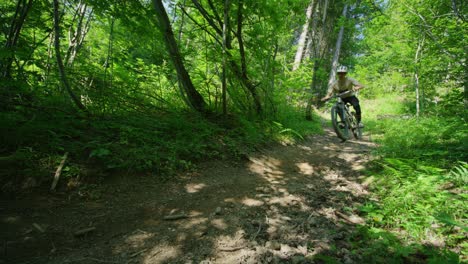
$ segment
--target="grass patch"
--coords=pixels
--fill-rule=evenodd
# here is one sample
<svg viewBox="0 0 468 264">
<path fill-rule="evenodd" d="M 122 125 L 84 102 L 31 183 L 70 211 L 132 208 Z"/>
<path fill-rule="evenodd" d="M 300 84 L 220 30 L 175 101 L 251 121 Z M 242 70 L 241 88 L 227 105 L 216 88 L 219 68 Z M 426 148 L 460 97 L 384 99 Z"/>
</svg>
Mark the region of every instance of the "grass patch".
<svg viewBox="0 0 468 264">
<path fill-rule="evenodd" d="M 352 241 L 361 255 L 372 263 L 459 263 L 467 260 L 468 252 L 466 237 L 468 230 L 468 207 L 466 203 L 468 175 L 468 144 L 468 126 L 464 120 L 455 114 L 444 116 L 426 116 L 415 118 L 405 116 L 403 104 L 388 103 L 386 99 L 378 99 L 366 107 L 382 106 L 371 113 L 365 130 L 370 130 L 374 139 L 379 145 L 375 153 L 378 159 L 374 161 L 367 173 L 375 179 L 370 187 L 373 198 L 360 209 L 367 218 L 367 224 L 358 232 Z M 382 109 L 389 112 L 383 119 Z M 390 254 L 395 259 L 391 260 L 386 256 Z"/>
</svg>

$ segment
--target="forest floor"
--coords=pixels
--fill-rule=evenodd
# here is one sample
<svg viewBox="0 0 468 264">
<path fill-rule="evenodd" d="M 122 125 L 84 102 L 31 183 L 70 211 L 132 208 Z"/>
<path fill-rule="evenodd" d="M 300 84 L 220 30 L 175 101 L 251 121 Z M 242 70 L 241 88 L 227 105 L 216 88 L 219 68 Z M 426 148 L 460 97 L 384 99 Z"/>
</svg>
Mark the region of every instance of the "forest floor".
<svg viewBox="0 0 468 264">
<path fill-rule="evenodd" d="M 90 184 L 71 191 L 64 190 L 51 194 L 44 190 L 40 193 L 25 195 L 20 198 L 0 201 L 1 234 L 0 263 L 186 263 L 313 263 L 317 256 L 332 256 L 344 263 L 360 263 L 349 250 L 350 246 L 346 240 L 358 226 L 364 223 L 355 209 L 368 199 L 362 171 L 371 158 L 370 151 L 375 145 L 365 138 L 359 141 L 352 140 L 342 143 L 329 128 L 324 134 L 311 136 L 298 143 L 287 145 L 275 144 L 251 154 L 243 161 L 208 161 L 197 165 L 197 169 L 182 174 L 165 182 L 156 177 L 140 176 L 116 176 L 99 184 Z"/>
</svg>

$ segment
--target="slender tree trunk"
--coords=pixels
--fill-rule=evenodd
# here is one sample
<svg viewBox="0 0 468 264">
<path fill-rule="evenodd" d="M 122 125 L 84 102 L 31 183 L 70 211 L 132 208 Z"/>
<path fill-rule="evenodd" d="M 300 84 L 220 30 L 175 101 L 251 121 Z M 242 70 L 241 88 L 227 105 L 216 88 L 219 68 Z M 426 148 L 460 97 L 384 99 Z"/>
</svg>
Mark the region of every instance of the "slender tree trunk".
<svg viewBox="0 0 468 264">
<path fill-rule="evenodd" d="M 224 5 L 224 13 L 223 34 L 223 55 L 222 76 L 222 107 L 223 115 L 227 116 L 227 85 L 226 78 L 227 70 L 226 45 L 230 38 L 229 36 L 231 31 L 229 18 L 230 8 L 230 0 L 225 0 Z"/>
<path fill-rule="evenodd" d="M 80 1 L 76 9 L 75 15 L 72 24 L 69 29 L 69 46 L 65 57 L 65 61 L 67 68 L 72 66 L 78 52 L 82 45 L 87 34 L 89 30 L 93 10 L 89 11 L 87 4 L 83 3 L 83 1 Z M 75 18 L 76 20 L 76 30 L 74 27 Z"/>
<path fill-rule="evenodd" d="M 314 44 L 316 36 L 318 18 L 317 7 L 319 0 L 315 0 L 312 8 L 311 19 L 309 29 L 307 33 L 307 43 L 303 58 L 308 58 L 309 60 L 312 56 L 312 48 L 316 48 Z M 314 52 L 314 57 L 316 57 L 316 52 Z"/>
<path fill-rule="evenodd" d="M 306 11 L 306 20 L 303 26 L 302 31 L 299 38 L 297 49 L 293 66 L 292 71 L 294 71 L 298 69 L 302 60 L 304 56 L 304 49 L 306 42 L 307 37 L 309 30 L 309 26 L 311 17 L 313 12 L 313 8 L 315 4 L 316 1 L 312 0 L 308 7 Z"/>
<path fill-rule="evenodd" d="M 453 11 L 454 13 L 460 20 L 465 21 L 464 15 L 459 12 L 457 5 L 456 0 L 451 0 L 452 6 Z"/>
<path fill-rule="evenodd" d="M 332 62 L 332 66 L 328 83 L 328 88 L 330 89 L 331 84 L 335 81 L 336 77 L 336 69 L 338 65 L 339 61 L 339 57 L 343 38 L 344 32 L 344 25 L 342 25 L 339 32 L 335 47 L 335 50 Z M 347 16 L 348 5 L 346 4 L 344 5 L 342 16 L 344 18 L 348 17 Z"/>
<path fill-rule="evenodd" d="M 52 66 L 51 59 L 53 59 L 53 54 L 52 54 L 54 47 L 54 40 L 55 38 L 53 30 L 49 36 L 49 42 L 47 50 L 47 60 L 46 64 L 45 81 L 47 81 L 49 77 L 51 68 Z"/>
<path fill-rule="evenodd" d="M 186 0 L 184 0 L 182 4 L 181 11 L 182 11 L 180 17 L 180 25 L 178 35 L 178 39 L 179 43 L 182 43 L 183 28 L 185 21 L 185 13 L 183 9 L 186 5 Z"/>
<path fill-rule="evenodd" d="M 242 87 L 247 89 L 247 90 L 253 98 L 255 110 L 259 115 L 262 111 L 261 100 L 256 87 L 250 79 L 248 78 L 247 71 L 246 59 L 242 34 L 242 29 L 243 17 L 242 13 L 243 5 L 243 0 L 238 0 L 237 26 L 237 30 L 236 35 L 238 41 L 241 64 L 239 65 L 229 51 L 233 49 L 231 41 L 228 39 L 226 42 L 226 52 L 231 70 L 234 75 L 239 79 L 243 86 Z M 204 30 L 213 37 L 221 46 L 223 42 L 219 40 L 223 35 L 222 29 L 216 25 L 219 24 L 203 7 L 198 0 L 192 0 L 192 2 L 197 9 L 216 33 L 214 34 L 207 30 L 202 26 L 192 19 L 198 26 Z M 219 17 L 216 13 L 215 17 Z"/>
<path fill-rule="evenodd" d="M 2 62 L 1 61 L 0 67 L 2 76 L 6 78 L 11 78 L 11 69 L 14 59 L 14 55 L 17 44 L 20 34 L 22 28 L 33 3 L 33 0 L 18 0 L 16 7 L 15 13 L 12 20 L 7 38 L 5 42 L 5 49 L 10 52 Z"/>
<path fill-rule="evenodd" d="M 424 41 L 424 37 L 423 39 L 419 39 L 418 44 L 418 46 L 415 55 L 415 69 L 414 76 L 415 84 L 416 104 L 416 116 L 419 117 L 420 115 L 420 98 L 419 79 L 419 62 L 422 48 Z"/>
<path fill-rule="evenodd" d="M 237 28 L 237 37 L 239 45 L 239 49 L 241 57 L 241 79 L 247 88 L 250 92 L 253 98 L 255 109 L 257 114 L 262 114 L 262 107 L 260 98 L 257 91 L 256 87 L 249 79 L 247 75 L 247 69 L 245 52 L 242 34 L 243 14 L 242 12 L 243 8 L 243 0 L 238 0 L 238 5 Z"/>
<path fill-rule="evenodd" d="M 323 15 L 322 20 L 323 24 L 325 24 L 326 19 L 328 12 L 327 13 L 329 0 L 325 0 L 323 11 Z"/>
<path fill-rule="evenodd" d="M 111 16 L 110 21 L 110 28 L 108 44 L 107 58 L 103 66 L 105 70 L 104 81 L 107 86 L 107 80 L 109 77 L 109 88 L 112 88 L 113 68 L 113 50 L 114 28 L 115 18 Z M 110 69 L 110 73 L 108 74 L 109 69 Z"/>
<path fill-rule="evenodd" d="M 79 109 L 86 111 L 85 107 L 71 89 L 70 85 L 68 81 L 63 63 L 61 56 L 60 47 L 60 39 L 59 16 L 59 5 L 58 0 L 54 0 L 53 2 L 54 8 L 54 30 L 55 42 L 54 40 L 55 48 L 56 58 L 59 70 L 61 80 L 65 88 L 72 100 Z"/>
<path fill-rule="evenodd" d="M 182 59 L 182 57 L 177 46 L 170 22 L 165 9 L 164 5 L 162 4 L 162 0 L 153 0 L 153 4 L 156 12 L 157 18 L 163 34 L 166 45 L 173 63 L 174 63 L 177 73 L 177 75 L 181 85 L 181 89 L 186 96 L 188 100 L 191 107 L 200 112 L 205 112 L 206 103 L 200 93 L 196 90 L 184 65 Z"/>
</svg>

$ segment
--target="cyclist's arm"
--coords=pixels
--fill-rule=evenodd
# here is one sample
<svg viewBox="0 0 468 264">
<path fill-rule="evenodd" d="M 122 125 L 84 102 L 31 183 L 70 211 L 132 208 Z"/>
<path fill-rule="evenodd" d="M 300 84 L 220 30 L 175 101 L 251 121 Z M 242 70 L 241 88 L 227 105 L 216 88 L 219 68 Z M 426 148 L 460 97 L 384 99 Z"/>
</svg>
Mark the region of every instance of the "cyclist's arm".
<svg viewBox="0 0 468 264">
<path fill-rule="evenodd" d="M 335 84 L 333 83 L 331 87 L 330 86 L 330 90 L 329 88 L 326 95 L 325 96 L 325 97 L 322 98 L 321 101 L 326 101 L 331 98 L 334 93 Z"/>
<path fill-rule="evenodd" d="M 357 91 L 364 88 L 364 86 L 356 80 L 354 79 L 352 79 L 350 78 L 351 81 L 353 86 L 353 90 L 356 91 Z"/>
</svg>

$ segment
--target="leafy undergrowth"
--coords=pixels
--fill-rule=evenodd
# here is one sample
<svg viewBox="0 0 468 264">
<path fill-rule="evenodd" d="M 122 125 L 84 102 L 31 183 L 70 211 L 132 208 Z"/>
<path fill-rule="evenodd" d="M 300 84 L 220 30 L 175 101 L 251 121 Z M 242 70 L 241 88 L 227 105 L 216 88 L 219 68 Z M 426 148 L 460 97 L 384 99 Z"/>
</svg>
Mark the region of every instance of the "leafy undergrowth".
<svg viewBox="0 0 468 264">
<path fill-rule="evenodd" d="M 358 231 L 352 241 L 359 255 L 371 263 L 459 263 L 468 260 L 468 246 L 466 239 L 468 232 L 468 206 L 466 202 L 468 191 L 468 151 L 468 126 L 461 112 L 443 116 L 432 115 L 415 118 L 394 113 L 399 111 L 394 111 L 390 117 L 378 119 L 376 112 L 374 119 L 369 121 L 367 128 L 380 146 L 374 154 L 378 157 L 368 171 L 372 200 L 359 209 L 367 216 L 367 224 Z"/>
<path fill-rule="evenodd" d="M 215 116 L 203 117 L 193 113 L 181 112 L 153 113 L 129 112 L 104 116 L 84 117 L 80 115 L 61 112 L 38 111 L 34 113 L 25 108 L 20 111 L 0 112 L 1 126 L 7 128 L 1 131 L 0 168 L 0 185 L 3 193 L 14 194 L 23 189 L 49 184 L 65 153 L 69 153 L 61 178 L 69 182 L 69 187 L 73 187 L 73 183 L 86 181 L 94 183 L 112 174 L 119 173 L 152 175 L 167 180 L 178 171 L 191 169 L 197 161 L 212 159 L 240 159 L 247 153 L 260 145 L 273 140 L 293 141 L 312 131 L 318 131 L 319 126 L 305 121 L 287 125 L 283 120 L 299 119 L 299 113 L 291 111 L 276 120 L 253 121 L 231 116 Z"/>
</svg>

